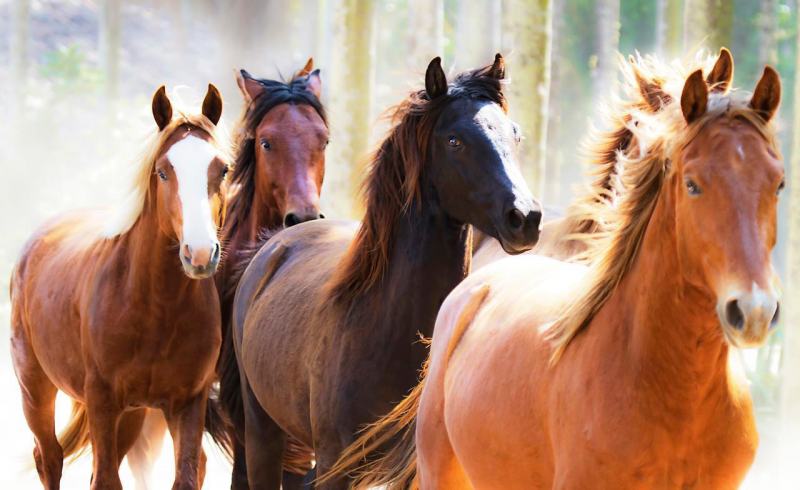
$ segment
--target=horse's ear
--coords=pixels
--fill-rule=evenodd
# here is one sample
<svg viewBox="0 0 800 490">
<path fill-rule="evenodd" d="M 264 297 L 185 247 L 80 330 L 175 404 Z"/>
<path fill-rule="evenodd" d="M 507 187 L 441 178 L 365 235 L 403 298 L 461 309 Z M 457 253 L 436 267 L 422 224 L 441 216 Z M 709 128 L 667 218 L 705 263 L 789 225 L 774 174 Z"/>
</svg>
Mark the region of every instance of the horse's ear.
<svg viewBox="0 0 800 490">
<path fill-rule="evenodd" d="M 761 78 L 757 84 L 749 105 L 753 110 L 758 111 L 762 118 L 767 122 L 772 119 L 779 105 L 781 96 L 781 84 L 779 75 L 772 67 L 766 66 Z"/>
<path fill-rule="evenodd" d="M 254 78 L 245 70 L 241 69 L 237 75 L 237 84 L 246 102 L 250 102 L 254 100 L 263 93 L 267 89 L 259 81 Z"/>
<path fill-rule="evenodd" d="M 681 96 L 681 107 L 685 120 L 690 124 L 706 113 L 708 97 L 708 89 L 701 70 L 696 70 L 686 80 Z"/>
<path fill-rule="evenodd" d="M 166 94 L 166 90 L 164 84 L 158 88 L 153 97 L 152 104 L 152 112 L 156 123 L 160 131 L 164 129 L 171 121 L 173 112 L 171 103 Z"/>
<path fill-rule="evenodd" d="M 648 80 L 641 72 L 634 60 L 631 56 L 630 62 L 639 90 L 640 94 L 645 102 L 652 112 L 657 112 L 672 99 L 663 89 L 660 80 Z"/>
<path fill-rule="evenodd" d="M 307 88 L 317 99 L 321 99 L 321 85 L 322 83 L 319 69 L 314 70 L 314 71 L 307 75 Z"/>
<path fill-rule="evenodd" d="M 497 53 L 494 60 L 493 64 L 490 70 L 490 75 L 499 80 L 505 79 L 505 64 L 503 56 L 499 53 Z"/>
<path fill-rule="evenodd" d="M 205 97 L 202 106 L 202 113 L 215 125 L 219 122 L 222 112 L 222 98 L 219 91 L 213 84 L 209 83 L 206 96 Z"/>
<path fill-rule="evenodd" d="M 723 47 L 720 51 L 719 55 L 712 70 L 706 79 L 706 81 L 712 92 L 716 92 L 727 93 L 730 88 L 734 72 L 734 63 L 732 55 L 728 49 Z"/>
<path fill-rule="evenodd" d="M 426 92 L 430 99 L 434 99 L 446 94 L 448 89 L 446 77 L 441 65 L 441 57 L 436 57 L 430 62 L 426 71 L 425 80 L 425 86 Z"/>
<path fill-rule="evenodd" d="M 298 71 L 294 78 L 297 78 L 302 77 L 310 75 L 313 69 L 313 57 L 309 57 L 305 65 L 302 69 Z"/>
</svg>

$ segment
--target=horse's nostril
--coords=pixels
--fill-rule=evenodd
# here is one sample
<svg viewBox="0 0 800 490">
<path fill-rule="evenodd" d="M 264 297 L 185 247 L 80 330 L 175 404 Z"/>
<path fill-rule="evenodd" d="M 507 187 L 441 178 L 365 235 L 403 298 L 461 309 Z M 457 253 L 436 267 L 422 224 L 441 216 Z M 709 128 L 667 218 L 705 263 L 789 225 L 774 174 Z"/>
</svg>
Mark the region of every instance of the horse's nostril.
<svg viewBox="0 0 800 490">
<path fill-rule="evenodd" d="M 729 301 L 726 305 L 725 312 L 726 319 L 729 324 L 730 325 L 737 329 L 742 329 L 744 325 L 744 314 L 741 309 L 739 305 L 738 300 L 734 299 Z"/>
<path fill-rule="evenodd" d="M 325 219 L 325 215 L 321 213 L 318 216 L 319 219 Z"/>
<path fill-rule="evenodd" d="M 290 227 L 300 223 L 301 222 L 297 215 L 293 213 L 289 213 L 285 216 L 284 221 L 284 226 L 286 227 Z"/>
<path fill-rule="evenodd" d="M 190 246 L 188 244 L 184 244 L 182 248 L 182 254 L 184 258 L 185 259 L 190 262 L 191 262 L 192 255 Z"/>
<path fill-rule="evenodd" d="M 521 211 L 515 208 L 510 210 L 507 214 L 507 219 L 509 227 L 513 230 L 520 230 L 524 225 L 525 217 Z"/>
<path fill-rule="evenodd" d="M 780 304 L 778 303 L 776 307 L 776 309 L 770 324 L 772 326 L 776 326 L 780 319 Z"/>
</svg>

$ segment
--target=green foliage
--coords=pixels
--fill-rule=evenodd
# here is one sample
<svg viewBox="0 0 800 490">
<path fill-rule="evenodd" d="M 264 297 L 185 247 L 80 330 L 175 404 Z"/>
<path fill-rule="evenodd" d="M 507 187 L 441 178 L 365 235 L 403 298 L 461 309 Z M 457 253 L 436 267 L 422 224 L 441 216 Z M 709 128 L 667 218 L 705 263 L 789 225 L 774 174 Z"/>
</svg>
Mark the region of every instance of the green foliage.
<svg viewBox="0 0 800 490">
<path fill-rule="evenodd" d="M 632 54 L 637 50 L 642 53 L 656 52 L 656 34 L 657 2 L 653 0 L 646 1 L 628 0 L 620 0 L 620 36 L 619 51 L 624 55 Z"/>
<path fill-rule="evenodd" d="M 54 83 L 57 90 L 62 93 L 77 93 L 94 91 L 102 85 L 103 77 L 101 71 L 89 65 L 86 55 L 78 45 L 71 44 L 59 48 L 46 54 L 39 70 L 42 77 Z"/>
</svg>

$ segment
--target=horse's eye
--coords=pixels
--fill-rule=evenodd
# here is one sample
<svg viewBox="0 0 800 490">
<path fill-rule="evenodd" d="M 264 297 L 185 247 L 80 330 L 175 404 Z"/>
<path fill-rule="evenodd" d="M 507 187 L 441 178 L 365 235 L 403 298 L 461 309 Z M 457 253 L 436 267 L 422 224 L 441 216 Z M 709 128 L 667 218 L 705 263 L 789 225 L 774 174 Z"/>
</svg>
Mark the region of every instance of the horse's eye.
<svg viewBox="0 0 800 490">
<path fill-rule="evenodd" d="M 260 143 L 262 147 L 263 148 L 268 151 L 271 149 L 271 145 L 270 144 L 267 140 L 263 139 L 262 139 Z"/>
<path fill-rule="evenodd" d="M 227 176 L 227 175 L 229 171 L 229 168 L 226 166 L 222 168 L 221 175 L 223 179 Z"/>
<path fill-rule="evenodd" d="M 165 171 L 160 169 L 157 171 L 158 177 L 161 179 L 159 180 L 166 181 L 167 179 L 167 175 Z"/>
<path fill-rule="evenodd" d="M 460 140 L 456 137 L 452 135 L 450 136 L 449 137 L 448 142 L 449 146 L 456 148 L 461 146 L 462 144 Z"/>
<path fill-rule="evenodd" d="M 782 192 L 785 187 L 785 180 L 782 180 L 779 185 L 776 194 L 778 195 Z"/>
<path fill-rule="evenodd" d="M 329 145 L 330 141 L 329 139 L 325 141 L 323 145 L 323 148 L 325 148 Z"/>
<path fill-rule="evenodd" d="M 701 190 L 699 186 L 692 180 L 688 178 L 685 182 L 688 194 L 691 196 L 695 196 L 700 195 L 702 191 Z"/>
</svg>

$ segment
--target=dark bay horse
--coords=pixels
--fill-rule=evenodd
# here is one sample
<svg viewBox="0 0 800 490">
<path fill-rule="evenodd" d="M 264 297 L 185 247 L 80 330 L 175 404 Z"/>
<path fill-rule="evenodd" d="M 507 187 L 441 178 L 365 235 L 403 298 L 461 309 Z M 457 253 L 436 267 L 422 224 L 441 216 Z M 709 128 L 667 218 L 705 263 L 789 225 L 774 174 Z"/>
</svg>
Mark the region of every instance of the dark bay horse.
<svg viewBox="0 0 800 490">
<path fill-rule="evenodd" d="M 516 158 L 519 131 L 507 116 L 502 86 L 505 70 L 503 58 L 497 54 L 494 64 L 461 75 L 449 86 L 438 57 L 426 68 L 425 89 L 414 93 L 394 111 L 393 127 L 376 153 L 365 186 L 366 214 L 361 224 L 326 220 L 307 223 L 279 232 L 261 248 L 242 277 L 233 307 L 233 349 L 222 355 L 231 368 L 221 380 L 222 397 L 237 425 L 246 427 L 246 461 L 250 486 L 258 488 L 278 488 L 284 443 L 288 434 L 314 449 L 320 472 L 330 467 L 361 426 L 388 412 L 415 383 L 426 352 L 417 335 L 430 335 L 440 302 L 467 274 L 471 255 L 470 224 L 498 239 L 510 253 L 521 253 L 536 244 L 542 212 L 520 176 Z M 326 488 L 345 488 L 346 480 L 325 483 Z"/>
<path fill-rule="evenodd" d="M 366 470 L 360 485 L 388 483 L 390 488 L 406 488 L 414 483 L 423 489 L 496 488 L 671 488 L 737 489 L 753 460 L 758 442 L 751 400 L 746 385 L 731 370 L 727 360 L 731 347 L 753 347 L 765 342 L 778 317 L 779 285 L 770 257 L 776 240 L 776 209 L 785 174 L 771 123 L 780 99 L 779 75 L 767 66 L 752 95 L 709 90 L 699 69 L 684 77 L 665 69 L 673 89 L 671 102 L 658 114 L 641 116 L 634 131 L 647 144 L 640 155 L 625 162 L 624 181 L 627 189 L 613 218 L 613 232 L 593 251 L 598 255 L 590 268 L 529 255 L 501 260 L 477 272 L 459 285 L 446 300 L 437 319 L 426 378 L 394 412 L 366 432 L 347 452 L 339 469 L 344 469 L 396 433 L 404 440 Z"/>
<path fill-rule="evenodd" d="M 322 216 L 319 209 L 319 200 L 325 168 L 325 151 L 329 136 L 325 111 L 320 101 L 322 86 L 320 70 L 313 68 L 313 59 L 309 60 L 288 82 L 255 78 L 243 69 L 237 75 L 237 82 L 245 102 L 244 111 L 236 128 L 234 144 L 235 161 L 226 197 L 227 211 L 222 228 L 223 258 L 215 278 L 219 292 L 224 330 L 229 322 L 231 307 L 238 279 L 262 234 Z M 128 460 L 140 488 L 146 488 L 152 462 L 159 455 L 167 424 L 158 411 L 152 411 L 147 415 L 141 437 L 129 453 Z M 287 455 L 287 467 L 291 473 L 307 472 L 310 459 L 301 452 L 300 463 Z M 237 468 L 238 478 L 247 479 L 243 469 Z M 296 444 L 291 444 L 296 453 L 299 449 Z"/>
<path fill-rule="evenodd" d="M 131 195 L 112 221 L 88 212 L 61 217 L 38 230 L 26 245 L 11 277 L 11 352 L 22 393 L 24 414 L 36 441 L 34 457 L 42 484 L 49 489 L 59 489 L 63 458 L 91 443 L 94 460 L 92 489 L 121 489 L 118 466 L 139 433 L 147 406 L 163 410 L 175 441 L 176 475 L 173 489 L 199 488 L 203 480 L 205 459 L 201 445 L 209 387 L 214 379 L 221 338 L 219 302 L 212 276 L 221 257 L 217 233 L 224 207 L 224 182 L 228 167 L 225 142 L 218 141 L 216 127 L 222 113 L 222 100 L 216 88 L 210 84 L 199 116 L 174 112 L 163 86 L 153 96 L 152 111 L 159 130 L 146 157 L 141 162 Z M 54 403 L 59 389 L 75 400 L 72 420 L 59 441 L 54 427 Z"/>
</svg>

